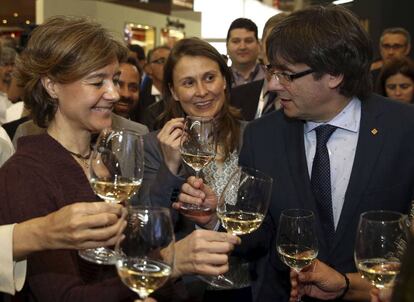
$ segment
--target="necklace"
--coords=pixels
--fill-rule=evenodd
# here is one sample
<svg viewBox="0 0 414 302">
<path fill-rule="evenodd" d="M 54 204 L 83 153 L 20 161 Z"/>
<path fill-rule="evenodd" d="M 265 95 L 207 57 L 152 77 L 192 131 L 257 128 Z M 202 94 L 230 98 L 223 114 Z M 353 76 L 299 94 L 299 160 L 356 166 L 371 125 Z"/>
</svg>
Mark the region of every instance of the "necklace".
<svg viewBox="0 0 414 302">
<path fill-rule="evenodd" d="M 79 163 L 82 167 L 83 166 L 86 171 L 90 170 L 89 169 L 89 161 L 92 151 L 91 149 L 90 149 L 88 154 L 84 156 L 78 153 L 73 152 L 65 148 L 71 155 L 75 157 L 75 158 Z"/>
<path fill-rule="evenodd" d="M 91 155 L 91 149 L 90 149 L 88 154 L 84 156 L 78 153 L 73 152 L 69 150 L 67 150 L 70 154 L 81 160 L 89 160 L 89 159 Z"/>
</svg>

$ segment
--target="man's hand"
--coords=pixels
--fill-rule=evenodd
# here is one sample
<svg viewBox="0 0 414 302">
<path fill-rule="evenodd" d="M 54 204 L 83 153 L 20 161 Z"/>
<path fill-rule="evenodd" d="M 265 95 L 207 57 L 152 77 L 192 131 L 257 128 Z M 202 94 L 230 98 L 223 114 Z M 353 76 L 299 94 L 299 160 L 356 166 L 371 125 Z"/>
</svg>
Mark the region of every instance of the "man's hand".
<svg viewBox="0 0 414 302">
<path fill-rule="evenodd" d="M 346 287 L 344 276 L 319 260 L 315 260 L 311 265 L 305 268 L 299 273 L 292 270 L 290 274 L 291 282 L 291 296 L 290 301 L 296 301 L 298 295 L 302 296 L 305 295 L 324 300 L 334 299 L 342 294 Z"/>
</svg>

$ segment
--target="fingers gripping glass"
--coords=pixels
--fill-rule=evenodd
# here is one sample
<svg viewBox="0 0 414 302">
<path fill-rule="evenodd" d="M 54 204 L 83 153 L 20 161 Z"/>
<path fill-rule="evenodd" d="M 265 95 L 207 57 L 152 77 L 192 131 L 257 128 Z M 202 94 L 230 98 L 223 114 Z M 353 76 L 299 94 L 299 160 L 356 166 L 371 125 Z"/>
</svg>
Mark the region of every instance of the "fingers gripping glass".
<svg viewBox="0 0 414 302">
<path fill-rule="evenodd" d="M 258 229 L 262 223 L 267 212 L 269 205 L 273 182 L 272 178 L 259 171 L 245 167 L 239 167 L 231 176 L 219 199 L 217 206 L 217 215 L 220 220 L 223 227 L 230 233 L 234 235 L 243 235 L 251 233 Z M 232 271 L 232 266 L 229 265 L 229 270 L 226 274 L 208 278 L 204 278 L 208 283 L 214 286 L 224 288 L 231 288 L 239 286 L 235 280 L 239 277 Z"/>
<path fill-rule="evenodd" d="M 275 71 L 274 67 L 270 64 L 268 64 L 267 66 L 266 64 L 266 69 L 269 74 L 277 80 L 278 80 L 281 85 L 287 85 L 289 84 L 296 79 L 303 77 L 314 72 L 313 69 L 309 69 L 301 72 L 288 74 L 284 70 L 283 72 Z"/>
<path fill-rule="evenodd" d="M 185 120 L 183 133 L 181 137 L 180 145 L 180 149 L 182 160 L 195 171 L 195 176 L 198 178 L 202 169 L 208 165 L 212 161 L 213 161 L 216 155 L 216 139 L 214 123 L 214 118 L 210 117 L 205 117 L 187 116 Z M 206 207 L 189 204 L 185 204 L 180 208 L 186 211 L 191 211 L 193 215 L 195 212 L 208 212 L 212 209 Z"/>
<path fill-rule="evenodd" d="M 115 203 L 126 202 L 137 193 L 142 183 L 144 164 L 143 138 L 135 132 L 124 130 L 104 130 L 99 136 L 91 155 L 90 162 L 89 181 L 94 192 L 107 203 Z M 108 248 L 102 247 L 100 248 L 83 250 L 78 253 L 82 258 L 88 261 L 99 264 L 114 264 L 114 251 Z"/>
<path fill-rule="evenodd" d="M 318 242 L 316 234 L 315 218 L 312 211 L 303 209 L 286 209 L 281 213 L 277 233 L 277 251 L 282 262 L 297 272 L 299 272 L 304 268 L 312 263 L 313 260 L 317 257 L 318 251 Z M 298 294 L 298 301 L 301 301 L 301 297 Z"/>
<path fill-rule="evenodd" d="M 173 270 L 174 258 L 174 246 L 175 238 L 170 213 L 167 208 L 153 207 L 137 207 L 128 207 L 127 226 L 122 237 L 121 235 L 115 247 L 116 255 L 116 267 L 119 275 L 123 283 L 140 296 L 143 300 L 154 291 L 166 283 Z"/>
</svg>

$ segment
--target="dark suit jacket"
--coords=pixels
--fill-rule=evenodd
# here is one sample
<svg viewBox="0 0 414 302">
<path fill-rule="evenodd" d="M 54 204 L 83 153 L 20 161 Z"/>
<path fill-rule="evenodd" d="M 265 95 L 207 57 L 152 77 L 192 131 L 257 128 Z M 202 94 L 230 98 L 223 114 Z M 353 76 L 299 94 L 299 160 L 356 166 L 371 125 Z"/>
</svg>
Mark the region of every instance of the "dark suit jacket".
<svg viewBox="0 0 414 302">
<path fill-rule="evenodd" d="M 262 266 L 262 270 L 257 273 L 265 282 L 256 285 L 256 301 L 288 301 L 290 286 L 287 267 L 280 261 L 276 252 L 275 238 L 279 217 L 282 210 L 288 208 L 302 208 L 311 209 L 316 214 L 319 245 L 318 258 L 341 272 L 355 272 L 356 268 L 354 263 L 353 254 L 356 231 L 360 214 L 368 210 L 383 209 L 406 213 L 409 208 L 414 186 L 414 106 L 394 102 L 373 94 L 370 98 L 362 101 L 360 131 L 352 171 L 334 241 L 330 250 L 328 250 L 321 228 L 308 174 L 304 145 L 303 121 L 288 118 L 280 111 L 272 113 L 250 123 L 245 130 L 244 143 L 240 156 L 240 163 L 260 170 L 273 177 L 274 182 L 269 213 L 259 230 L 245 237 L 240 252 L 252 257 L 270 252 L 270 264 Z"/>
<path fill-rule="evenodd" d="M 259 100 L 264 80 L 264 79 L 252 82 L 243 85 L 237 86 L 231 89 L 231 93 L 230 104 L 237 108 L 241 109 L 242 118 L 247 121 L 250 121 L 254 119 L 256 113 Z"/>
</svg>

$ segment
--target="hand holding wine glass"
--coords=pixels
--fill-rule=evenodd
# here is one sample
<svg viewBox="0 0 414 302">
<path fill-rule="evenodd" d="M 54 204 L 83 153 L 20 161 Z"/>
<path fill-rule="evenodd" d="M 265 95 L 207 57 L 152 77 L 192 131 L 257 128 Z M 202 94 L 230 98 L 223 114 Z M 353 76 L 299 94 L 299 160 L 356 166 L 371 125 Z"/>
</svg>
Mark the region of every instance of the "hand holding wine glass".
<svg viewBox="0 0 414 302">
<path fill-rule="evenodd" d="M 144 161 L 143 140 L 141 136 L 134 132 L 126 130 L 115 130 L 105 129 L 99 136 L 90 158 L 89 174 L 89 180 L 94 192 L 106 202 L 113 203 L 125 202 L 130 198 L 137 193 L 141 185 L 143 176 Z M 99 264 L 113 264 L 114 250 L 102 247 L 95 249 L 80 250 L 79 254 L 82 258 L 88 261 Z"/>
<path fill-rule="evenodd" d="M 318 251 L 318 242 L 316 234 L 315 219 L 313 212 L 309 210 L 301 209 L 287 209 L 281 212 L 277 234 L 277 251 L 282 262 L 297 272 L 299 272 L 304 268 L 311 264 L 313 260 L 317 257 Z M 300 295 L 297 301 L 301 301 Z"/>
<path fill-rule="evenodd" d="M 144 207 L 132 206 L 128 208 L 127 226 L 124 233 L 124 236 L 120 238 L 115 248 L 117 254 L 116 267 L 119 275 L 123 283 L 139 295 L 141 299 L 147 298 L 150 294 L 163 285 L 164 285 L 173 271 L 174 259 L 174 246 L 175 240 L 171 217 L 168 209 L 159 207 Z"/>
<path fill-rule="evenodd" d="M 273 180 L 268 176 L 261 172 L 247 167 L 239 167 L 233 174 L 223 191 L 217 205 L 217 215 L 221 221 L 223 227 L 230 233 L 234 235 L 241 235 L 248 234 L 258 229 L 263 221 L 269 206 Z M 218 287 L 231 287 L 235 283 L 232 281 L 231 266 L 229 272 L 223 275 L 219 275 L 217 278 L 208 280 L 209 283 Z"/>
<path fill-rule="evenodd" d="M 214 118 L 210 117 L 203 117 L 187 116 L 185 120 L 183 132 L 181 139 L 180 146 L 181 156 L 184 162 L 194 170 L 197 178 L 198 177 L 203 168 L 207 166 L 215 158 L 216 152 L 216 142 L 214 124 Z M 191 204 L 185 204 L 180 207 L 184 212 L 211 212 L 210 208 L 200 206 Z"/>
<path fill-rule="evenodd" d="M 369 211 L 362 214 L 361 215 L 357 233 L 355 248 L 355 260 L 357 267 L 363 278 L 369 280 L 373 285 L 379 289 L 392 287 L 397 276 L 400 270 L 402 256 L 406 248 L 407 240 L 407 227 L 405 219 L 401 213 L 389 211 Z"/>
</svg>

